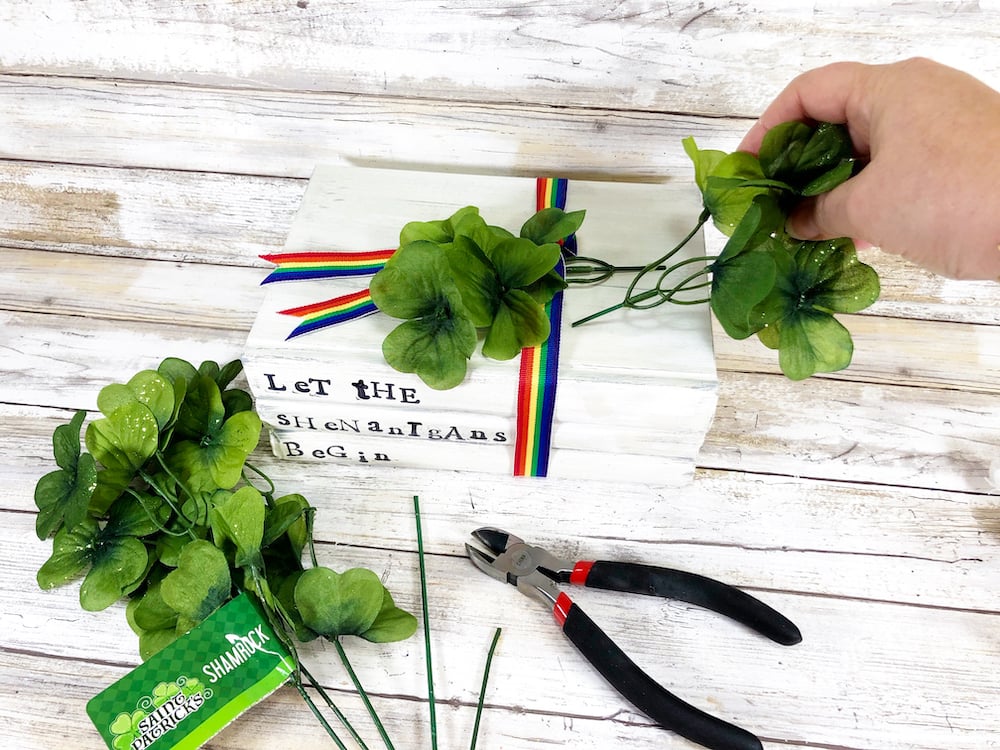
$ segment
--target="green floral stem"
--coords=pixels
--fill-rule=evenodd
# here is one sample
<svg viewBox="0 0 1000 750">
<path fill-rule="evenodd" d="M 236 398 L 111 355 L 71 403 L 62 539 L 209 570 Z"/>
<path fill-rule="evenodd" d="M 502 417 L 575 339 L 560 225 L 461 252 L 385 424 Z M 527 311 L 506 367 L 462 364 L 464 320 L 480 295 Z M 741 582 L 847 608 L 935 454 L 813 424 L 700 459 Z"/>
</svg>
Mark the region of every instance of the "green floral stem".
<svg viewBox="0 0 1000 750">
<path fill-rule="evenodd" d="M 482 712 L 484 707 L 485 695 L 493 658 L 501 633 L 501 628 L 497 627 L 495 631 L 487 657 L 477 706 L 477 710 L 471 739 L 470 750 L 475 750 L 478 736 Z"/>
<path fill-rule="evenodd" d="M 335 646 L 342 663 L 363 702 L 385 745 L 388 750 L 395 750 L 383 724 L 373 706 L 366 691 L 363 687 L 351 664 L 340 640 L 338 636 L 329 638 Z"/>
<path fill-rule="evenodd" d="M 177 485 L 183 493 L 186 496 L 197 502 L 197 498 L 185 485 L 170 469 L 165 460 L 161 451 L 157 449 L 155 456 L 161 468 Z M 178 509 L 176 509 L 177 515 L 190 525 L 193 525 L 190 519 L 186 516 Z M 168 498 L 157 487 L 157 490 L 169 504 L 171 500 Z M 149 481 L 144 474 L 143 479 L 152 486 L 156 488 L 156 485 Z M 171 508 L 175 507 L 171 504 Z"/>
<path fill-rule="evenodd" d="M 267 580 L 254 572 L 253 576 L 267 616 L 275 632 L 291 655 L 298 671 L 302 673 L 342 724 L 362 750 L 369 749 L 358 732 L 346 716 L 333 701 L 327 692 L 300 661 L 295 644 L 288 631 L 294 632 L 294 623 L 290 615 L 278 599 L 272 595 Z"/>
<path fill-rule="evenodd" d="M 276 489 L 274 484 L 268 475 L 254 465 L 247 461 L 244 466 L 266 482 L 268 490 L 259 490 L 268 502 L 269 507 L 273 507 L 273 495 Z M 249 485 L 254 486 L 247 476 L 245 470 L 242 477 Z"/>
<path fill-rule="evenodd" d="M 299 676 L 294 674 L 292 681 L 299 693 L 318 721 L 340 750 L 348 750 L 347 746 L 342 741 L 319 710 L 319 708 L 308 694 Z"/>
<path fill-rule="evenodd" d="M 299 669 L 309 682 L 312 687 L 317 691 L 328 707 L 332 710 L 339 720 L 362 750 L 368 750 L 367 746 L 357 731 L 346 716 L 332 700 L 327 692 L 303 665 L 299 664 Z"/>
<path fill-rule="evenodd" d="M 615 311 L 622 309 L 626 307 L 625 303 L 622 302 L 586 316 L 573 322 L 570 327 L 574 328 L 583 325 L 593 320 Z"/>
<path fill-rule="evenodd" d="M 686 278 L 678 284 L 664 288 L 667 278 L 675 272 L 685 266 L 697 263 L 704 263 L 715 258 L 700 256 L 678 262 L 665 269 L 659 276 L 655 285 L 650 289 L 640 295 L 633 295 L 635 288 L 647 272 L 645 271 L 637 275 L 633 280 L 627 290 L 623 304 L 627 307 L 639 309 L 644 309 L 657 306 L 671 299 L 677 292 L 682 291 L 688 282 L 709 272 L 707 266 L 701 268 L 692 276 Z M 644 306 L 638 303 L 652 297 L 660 297 L 660 300 Z"/>
<path fill-rule="evenodd" d="M 621 309 L 647 309 L 655 307 L 666 302 L 681 305 L 705 304 L 711 300 L 707 297 L 691 300 L 675 298 L 679 292 L 688 291 L 704 288 L 711 285 L 710 280 L 693 286 L 687 286 L 690 282 L 709 273 L 709 268 L 705 267 L 690 275 L 674 287 L 665 290 L 658 286 L 636 294 L 632 294 L 635 282 L 630 287 L 623 301 L 613 306 L 592 314 L 572 323 L 571 327 L 576 327 L 609 313 Z M 714 255 L 687 259 L 671 266 L 661 274 L 660 284 L 667 275 L 688 264 L 715 260 Z M 648 301 L 656 299 L 652 303 L 644 304 Z"/>
<path fill-rule="evenodd" d="M 436 699 L 435 701 L 430 632 L 429 614 L 423 541 L 419 501 L 419 497 L 414 494 L 413 498 L 418 554 L 424 633 L 425 654 L 428 689 L 428 701 L 432 750 L 437 750 Z"/>
<path fill-rule="evenodd" d="M 255 571 L 251 571 L 257 592 L 266 615 L 274 631 L 291 656 L 298 672 L 305 676 L 312 688 L 314 688 L 362 750 L 369 750 L 360 735 L 340 709 L 335 704 L 322 686 L 302 664 L 299 658 L 295 644 L 288 631 L 294 631 L 294 624 L 290 616 L 278 599 L 272 594 L 265 578 Z M 322 725 L 340 747 L 345 747 L 329 726 L 328 722 L 318 713 L 318 708 L 301 686 L 301 679 L 296 673 L 293 680 L 305 700 Z"/>
<path fill-rule="evenodd" d="M 144 482 L 155 491 L 157 495 L 167 503 L 171 510 L 183 524 L 186 532 L 192 539 L 197 538 L 192 528 L 194 524 L 181 510 L 177 502 L 180 498 L 173 498 L 153 481 L 151 476 L 140 470 L 139 475 Z M 126 490 L 134 497 L 139 500 L 147 514 L 159 526 L 156 520 L 142 501 L 137 494 L 127 487 Z M 173 480 L 177 480 L 164 465 L 164 469 Z M 155 456 L 162 462 L 162 457 L 158 451 Z M 176 534 L 180 536 L 184 534 Z"/>
<path fill-rule="evenodd" d="M 657 288 L 634 296 L 633 291 L 643 277 L 656 270 L 660 270 L 662 266 L 681 250 L 691 240 L 710 218 L 711 214 L 706 207 L 701 213 L 696 224 L 682 240 L 661 257 L 643 267 L 635 276 L 628 288 L 623 302 L 617 304 L 604 309 L 573 322 L 570 327 L 577 327 L 607 314 L 626 307 L 638 307 L 637 302 L 641 302 L 661 294 Z M 674 265 L 661 274 L 661 279 L 673 270 Z M 687 262 L 683 261 L 681 265 Z"/>
<path fill-rule="evenodd" d="M 169 536 L 178 537 L 189 535 L 193 540 L 197 538 L 193 531 L 190 527 L 185 527 L 184 531 L 174 531 L 164 526 L 149 509 L 141 495 L 134 490 L 127 487 L 124 491 L 136 500 L 146 513 L 149 518 L 159 531 Z M 175 510 L 173 504 L 166 498 L 163 499 L 168 502 L 173 512 Z"/>
<path fill-rule="evenodd" d="M 312 506 L 302 509 L 306 524 L 306 534 L 312 567 L 318 567 L 318 560 L 316 552 L 314 537 L 314 522 L 316 509 Z"/>
<path fill-rule="evenodd" d="M 687 286 L 693 281 L 711 273 L 711 268 L 708 264 L 700 266 L 697 271 L 687 276 L 680 282 L 664 288 L 668 277 L 685 266 L 696 264 L 706 264 L 710 261 L 715 260 L 714 256 L 700 256 L 696 258 L 688 258 L 672 265 L 661 274 L 654 287 L 641 295 L 633 296 L 632 291 L 635 287 L 636 282 L 634 280 L 625 295 L 624 307 L 630 307 L 642 310 L 657 306 L 667 302 L 672 302 L 679 305 L 690 304 L 700 304 L 709 300 L 681 300 L 675 299 L 678 293 L 711 286 L 711 282 L 707 281 L 693 286 Z M 653 297 L 661 298 L 647 305 L 639 303 Z"/>
</svg>

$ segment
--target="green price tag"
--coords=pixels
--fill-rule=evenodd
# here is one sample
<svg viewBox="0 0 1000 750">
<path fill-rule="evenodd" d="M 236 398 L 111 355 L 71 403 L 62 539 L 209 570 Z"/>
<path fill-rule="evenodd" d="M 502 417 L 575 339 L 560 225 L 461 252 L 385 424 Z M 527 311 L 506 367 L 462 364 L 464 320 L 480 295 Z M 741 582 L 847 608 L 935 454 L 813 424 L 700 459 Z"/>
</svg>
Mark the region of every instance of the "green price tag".
<svg viewBox="0 0 1000 750">
<path fill-rule="evenodd" d="M 246 710 L 269 695 L 291 678 L 294 671 L 292 659 L 260 612 L 244 593 L 217 610 L 196 627 L 89 701 L 86 710 L 111 750 L 161 750 L 199 747 Z"/>
</svg>

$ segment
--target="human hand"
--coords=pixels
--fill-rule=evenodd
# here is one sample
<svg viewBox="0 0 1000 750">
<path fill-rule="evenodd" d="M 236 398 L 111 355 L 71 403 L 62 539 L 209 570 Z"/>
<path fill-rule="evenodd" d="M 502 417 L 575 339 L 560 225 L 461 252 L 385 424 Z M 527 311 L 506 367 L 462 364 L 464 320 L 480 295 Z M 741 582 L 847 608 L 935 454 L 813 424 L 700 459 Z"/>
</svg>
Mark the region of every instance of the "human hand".
<svg viewBox="0 0 1000 750">
<path fill-rule="evenodd" d="M 810 240 L 847 236 L 904 257 L 942 275 L 967 279 L 1000 279 L 1000 93 L 966 74 L 922 58 L 885 65 L 837 63 L 804 73 L 792 81 L 771 104 L 743 139 L 739 149 L 756 153 L 767 130 L 790 119 L 846 123 L 859 159 L 869 162 L 860 173 L 828 193 L 802 202 L 789 218 L 788 231 L 796 238 Z"/>
</svg>

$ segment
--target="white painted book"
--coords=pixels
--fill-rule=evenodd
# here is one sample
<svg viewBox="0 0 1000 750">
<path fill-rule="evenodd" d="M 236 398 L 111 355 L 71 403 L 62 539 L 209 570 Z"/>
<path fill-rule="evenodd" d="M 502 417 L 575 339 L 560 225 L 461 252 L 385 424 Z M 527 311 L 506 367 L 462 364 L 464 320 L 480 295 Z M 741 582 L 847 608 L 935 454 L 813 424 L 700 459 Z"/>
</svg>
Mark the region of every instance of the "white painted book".
<svg viewBox="0 0 1000 750">
<path fill-rule="evenodd" d="M 450 390 L 431 390 L 416 375 L 397 372 L 382 359 L 381 341 L 400 321 L 379 313 L 289 339 L 299 320 L 281 311 L 366 289 L 370 276 L 269 283 L 243 356 L 247 379 L 265 423 L 277 433 L 272 442 L 276 455 L 307 460 L 349 460 L 316 455 L 343 441 L 345 454 L 399 456 L 389 461 L 367 461 L 373 468 L 388 465 L 510 473 L 516 421 L 519 359 L 499 363 L 474 353 L 465 382 Z M 686 482 L 715 411 L 717 382 L 708 305 L 665 305 L 649 310 L 620 310 L 574 329 L 569 323 L 621 301 L 633 273 L 621 273 L 599 285 L 572 285 L 565 291 L 549 476 L 583 476 L 673 484 Z M 534 178 L 346 167 L 317 167 L 282 251 L 365 251 L 396 247 L 400 229 L 408 222 L 444 219 L 465 205 L 476 205 L 487 222 L 516 232 L 535 211 Z M 565 210 L 588 211 L 577 237 L 579 255 L 601 258 L 617 266 L 641 266 L 660 256 L 690 231 L 701 209 L 699 195 L 689 176 L 671 183 L 630 183 L 569 180 Z M 456 428 L 450 440 L 415 437 L 407 427 L 414 422 L 423 430 Z M 675 260 L 703 255 L 703 241 L 699 234 Z M 504 433 L 504 441 L 476 441 L 465 435 Z M 399 427 L 402 435 L 368 429 L 371 422 Z"/>
</svg>

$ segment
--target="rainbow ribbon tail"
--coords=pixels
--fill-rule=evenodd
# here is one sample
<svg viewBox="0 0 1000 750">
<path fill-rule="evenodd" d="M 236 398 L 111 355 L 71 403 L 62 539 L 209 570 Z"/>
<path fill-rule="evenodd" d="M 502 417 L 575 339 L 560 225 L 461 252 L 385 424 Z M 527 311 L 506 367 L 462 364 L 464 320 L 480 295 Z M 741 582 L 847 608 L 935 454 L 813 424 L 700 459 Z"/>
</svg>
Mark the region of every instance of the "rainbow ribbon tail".
<svg viewBox="0 0 1000 750">
<path fill-rule="evenodd" d="M 278 266 L 260 283 L 264 284 L 282 281 L 346 277 L 356 276 L 373 275 L 383 268 L 388 259 L 395 253 L 396 249 L 379 250 L 358 252 L 334 251 L 320 251 L 296 252 L 260 255 L 261 258 Z"/>
<path fill-rule="evenodd" d="M 369 275 L 373 275 L 383 268 L 396 249 L 357 252 L 331 251 L 310 251 L 260 255 L 261 258 L 278 266 L 261 283 L 310 279 L 338 278 Z M 344 322 L 357 319 L 378 312 L 368 288 L 326 300 L 280 311 L 278 313 L 303 318 L 302 322 L 287 336 L 286 340 Z"/>
<path fill-rule="evenodd" d="M 368 289 L 364 289 L 346 295 L 302 306 L 279 311 L 279 313 L 303 318 L 302 322 L 287 336 L 286 340 L 348 321 L 353 320 L 376 313 L 378 309 L 372 300 Z"/>
</svg>

